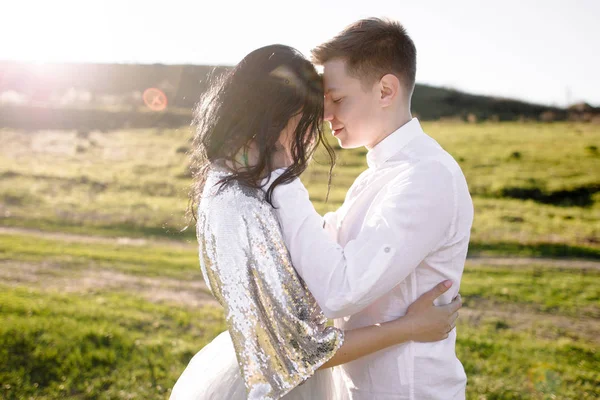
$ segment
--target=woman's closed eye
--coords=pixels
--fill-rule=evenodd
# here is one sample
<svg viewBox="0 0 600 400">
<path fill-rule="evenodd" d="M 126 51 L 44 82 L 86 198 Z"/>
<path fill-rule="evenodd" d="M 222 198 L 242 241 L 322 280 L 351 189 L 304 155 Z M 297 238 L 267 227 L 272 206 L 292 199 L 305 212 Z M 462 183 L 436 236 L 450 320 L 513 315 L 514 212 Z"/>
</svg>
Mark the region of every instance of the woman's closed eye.
<svg viewBox="0 0 600 400">
<path fill-rule="evenodd" d="M 340 103 L 342 100 L 342 98 L 338 98 L 340 99 L 332 99 L 332 102 L 338 104 L 336 103 Z"/>
</svg>

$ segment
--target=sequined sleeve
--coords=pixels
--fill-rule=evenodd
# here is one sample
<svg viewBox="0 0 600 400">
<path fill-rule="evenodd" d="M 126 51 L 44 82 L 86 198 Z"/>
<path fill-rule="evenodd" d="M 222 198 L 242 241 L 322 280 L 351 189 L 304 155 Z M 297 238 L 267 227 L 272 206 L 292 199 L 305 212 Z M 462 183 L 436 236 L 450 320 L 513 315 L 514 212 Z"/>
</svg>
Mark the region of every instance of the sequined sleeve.
<svg viewBox="0 0 600 400">
<path fill-rule="evenodd" d="M 235 348 L 240 369 L 246 385 L 249 399 L 278 399 L 310 377 L 323 364 L 332 357 L 343 342 L 343 332 L 335 328 L 326 326 L 326 319 L 315 300 L 294 270 L 275 215 L 270 205 L 260 198 L 262 192 L 233 184 L 215 194 L 203 198 L 199 207 L 198 234 L 200 246 L 200 259 L 203 273 L 214 295 L 224 308 L 229 331 Z"/>
</svg>

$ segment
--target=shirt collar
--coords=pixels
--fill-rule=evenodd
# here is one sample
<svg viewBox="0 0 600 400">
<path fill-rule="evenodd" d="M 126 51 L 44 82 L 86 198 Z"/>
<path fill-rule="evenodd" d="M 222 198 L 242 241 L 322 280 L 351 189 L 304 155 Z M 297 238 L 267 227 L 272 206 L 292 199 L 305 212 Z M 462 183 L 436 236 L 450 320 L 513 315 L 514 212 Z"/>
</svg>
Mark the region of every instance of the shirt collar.
<svg viewBox="0 0 600 400">
<path fill-rule="evenodd" d="M 367 163 L 370 168 L 376 168 L 382 165 L 394 155 L 404 148 L 408 143 L 418 136 L 424 133 L 417 118 L 412 118 L 411 120 L 393 132 L 385 138 L 367 153 Z"/>
</svg>

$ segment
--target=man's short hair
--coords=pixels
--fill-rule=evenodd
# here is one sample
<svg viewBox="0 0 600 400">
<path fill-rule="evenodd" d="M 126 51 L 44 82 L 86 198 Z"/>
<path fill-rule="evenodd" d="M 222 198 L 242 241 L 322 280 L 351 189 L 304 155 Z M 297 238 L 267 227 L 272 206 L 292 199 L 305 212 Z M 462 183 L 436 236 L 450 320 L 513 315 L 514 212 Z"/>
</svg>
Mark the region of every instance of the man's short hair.
<svg viewBox="0 0 600 400">
<path fill-rule="evenodd" d="M 361 19 L 348 26 L 332 39 L 318 46 L 311 51 L 313 64 L 322 65 L 328 61 L 339 58 L 345 60 L 348 74 L 359 79 L 365 84 L 371 84 L 390 73 L 395 75 L 410 95 L 414 89 L 416 72 L 416 49 L 412 40 L 408 35 L 405 29 L 399 22 L 386 19 L 375 18 Z"/>
</svg>

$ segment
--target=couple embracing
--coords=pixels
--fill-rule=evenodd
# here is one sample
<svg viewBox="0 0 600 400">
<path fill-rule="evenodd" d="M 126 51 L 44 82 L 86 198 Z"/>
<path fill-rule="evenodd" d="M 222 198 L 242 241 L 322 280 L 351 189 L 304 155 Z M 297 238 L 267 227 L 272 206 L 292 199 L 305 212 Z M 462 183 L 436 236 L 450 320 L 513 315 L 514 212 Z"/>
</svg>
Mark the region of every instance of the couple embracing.
<svg viewBox="0 0 600 400">
<path fill-rule="evenodd" d="M 410 108 L 416 73 L 416 48 L 403 27 L 394 21 L 372 18 L 356 21 L 332 39 L 312 50 L 312 64 L 293 48 L 276 44 L 255 50 L 211 86 L 197 106 L 192 158 L 195 169 L 192 196 L 202 273 L 209 288 L 223 308 L 228 328 L 194 356 L 172 390 L 171 400 L 313 399 L 395 400 L 400 399 L 465 399 L 466 375 L 455 353 L 456 333 L 455 322 L 462 303 L 458 293 L 473 220 L 473 207 L 465 178 L 457 162 L 423 131 L 418 120 L 411 116 Z M 323 120 L 327 121 L 342 148 L 367 147 L 367 169 L 355 180 L 339 209 L 322 216 L 315 211 L 300 177 L 318 146 L 323 145 L 334 163 L 334 154 L 324 137 Z M 324 66 L 320 76 L 313 64 Z"/>
</svg>

